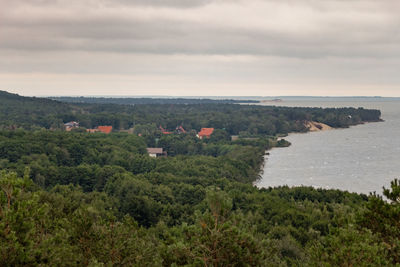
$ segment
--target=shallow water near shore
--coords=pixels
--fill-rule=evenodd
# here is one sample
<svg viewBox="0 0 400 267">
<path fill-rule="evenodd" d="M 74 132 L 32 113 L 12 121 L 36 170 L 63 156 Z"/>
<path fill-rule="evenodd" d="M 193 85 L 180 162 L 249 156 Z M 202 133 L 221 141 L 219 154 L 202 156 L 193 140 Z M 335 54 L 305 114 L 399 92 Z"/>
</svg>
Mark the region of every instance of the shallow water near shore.
<svg viewBox="0 0 400 267">
<path fill-rule="evenodd" d="M 276 148 L 269 151 L 270 155 L 266 157 L 262 178 L 255 184 L 259 187 L 271 187 L 284 185 L 293 186 L 303 185 L 329 189 L 338 189 L 361 193 L 367 193 L 375 191 L 381 195 L 383 186 L 390 187 L 390 181 L 396 178 L 400 178 L 400 101 L 393 99 L 361 99 L 314 99 L 310 100 L 304 99 L 283 101 L 276 104 L 280 106 L 334 107 L 359 107 L 381 109 L 383 122 L 371 123 L 355 126 L 345 129 L 339 129 L 301 134 L 290 134 L 286 139 L 293 144 L 287 148 Z"/>
</svg>

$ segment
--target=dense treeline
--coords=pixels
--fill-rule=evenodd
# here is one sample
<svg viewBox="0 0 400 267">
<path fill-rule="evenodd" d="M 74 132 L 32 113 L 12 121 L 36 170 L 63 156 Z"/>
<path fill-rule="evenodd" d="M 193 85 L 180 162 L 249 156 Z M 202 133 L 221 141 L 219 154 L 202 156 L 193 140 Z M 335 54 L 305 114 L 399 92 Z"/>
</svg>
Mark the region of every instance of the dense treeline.
<svg viewBox="0 0 400 267">
<path fill-rule="evenodd" d="M 329 109 L 315 108 L 301 108 L 273 107 L 246 105 L 217 104 L 206 104 L 202 105 L 137 105 L 133 107 L 120 105 L 78 105 L 83 109 L 87 110 L 87 114 L 77 114 L 61 118 L 65 121 L 75 120 L 80 122 L 83 127 L 89 128 L 98 125 L 111 125 L 117 129 L 126 129 L 134 127 L 155 127 L 161 125 L 166 129 L 173 130 L 179 125 L 183 126 L 187 131 L 194 130 L 198 131 L 203 127 L 211 127 L 219 129 L 224 129 L 231 135 L 245 134 L 256 135 L 274 135 L 278 133 L 301 132 L 307 131 L 303 121 L 316 121 L 328 124 L 333 127 L 346 127 L 368 121 L 378 121 L 380 118 L 380 111 L 350 108 Z"/>
<path fill-rule="evenodd" d="M 67 104 L 43 98 L 27 97 L 22 97 L 18 95 L 8 93 L 4 91 L 0 91 L 0 129 L 4 128 L 17 127 L 30 128 L 34 126 L 42 127 L 47 129 L 52 128 L 61 128 L 63 124 L 62 119 L 56 114 L 62 114 L 71 113 L 72 111 L 71 107 Z"/>
<path fill-rule="evenodd" d="M 181 125 L 188 131 L 193 130 L 198 131 L 203 127 L 212 127 L 218 129 L 223 129 L 230 135 L 239 135 L 247 136 L 286 134 L 290 132 L 303 132 L 308 129 L 304 126 L 304 121 L 316 121 L 328 124 L 333 127 L 346 127 L 364 122 L 380 120 L 380 110 L 372 110 L 349 108 L 328 109 L 316 108 L 297 108 L 226 104 L 204 104 L 182 105 L 165 104 L 155 105 L 133 105 L 65 103 L 44 99 L 27 98 L 2 92 L 0 96 L 1 105 L 0 128 L 21 128 L 30 129 L 36 127 L 50 129 L 61 129 L 64 122 L 78 121 L 82 127 L 91 128 L 101 125 L 111 125 L 115 130 L 126 129 L 144 129 L 151 132 L 156 131 L 159 125 L 168 130 L 172 130 Z"/>
<path fill-rule="evenodd" d="M 226 179 L 214 181 L 214 186 L 198 187 L 199 193 L 189 192 L 179 196 L 179 191 L 184 190 L 185 185 L 176 188 L 177 192 L 170 191 L 168 185 L 156 192 L 150 191 L 145 195 L 158 195 L 160 205 L 168 207 L 169 198 L 182 198 L 194 213 L 186 214 L 181 221 L 161 220 L 149 226 L 140 223 L 140 216 L 152 215 L 143 212 L 149 204 L 142 201 L 137 205 L 132 204 L 142 197 L 138 194 L 143 188 L 143 181 L 130 177 L 121 177 L 104 192 L 84 193 L 80 187 L 58 185 L 47 191 L 40 189 L 29 180 L 27 172 L 22 179 L 11 173 L 1 172 L 0 177 L 0 262 L 5 266 L 37 265 L 84 266 L 112 265 L 133 266 L 169 266 L 173 265 L 206 266 L 387 266 L 398 264 L 398 245 L 399 185 L 394 183 L 388 195 L 395 194 L 397 198 L 390 204 L 373 195 L 366 203 L 366 197 L 339 191 L 327 195 L 331 191 L 308 188 L 295 189 L 281 188 L 258 190 L 250 185 L 232 182 Z M 294 199 L 299 190 L 308 195 L 304 200 Z M 156 204 L 150 209 L 156 216 L 158 212 Z M 138 219 L 133 219 L 128 211 L 133 211 Z M 195 203 L 190 203 L 191 199 L 200 199 Z M 114 197 L 121 193 L 119 201 Z M 288 200 L 278 195 L 288 196 Z M 314 197 L 321 198 L 318 202 Z"/>
<path fill-rule="evenodd" d="M 264 148 L 257 146 L 259 143 L 242 145 L 233 142 L 213 143 L 209 140 L 203 142 L 196 138 L 200 148 L 190 155 L 186 153 L 178 153 L 179 146 L 173 143 L 169 143 L 169 151 L 174 151 L 182 156 L 157 159 L 152 158 L 147 155 L 144 139 L 134 135 L 121 133 L 108 135 L 73 132 L 49 131 L 44 130 L 32 132 L 19 130 L 0 132 L 0 168 L 14 171 L 22 175 L 26 167 L 30 167 L 30 177 L 36 184 L 46 188 L 51 188 L 59 184 L 65 185 L 70 184 L 79 185 L 84 192 L 110 190 L 115 193 L 120 192 L 118 187 L 131 188 L 124 194 L 134 194 L 138 202 L 119 201 L 125 205 L 134 205 L 124 210 L 129 213 L 144 225 L 150 225 L 159 221 L 161 217 L 171 216 L 172 220 L 179 220 L 186 213 L 179 213 L 179 210 L 185 209 L 190 211 L 181 211 L 193 213 L 193 209 L 189 206 L 183 207 L 187 201 L 193 204 L 203 199 L 190 200 L 191 196 L 204 195 L 204 187 L 213 185 L 216 178 L 225 178 L 232 181 L 253 182 L 258 176 L 258 171 L 263 159 Z M 159 198 L 167 184 L 172 186 L 168 190 L 168 197 L 164 197 L 165 203 Z M 143 210 L 145 205 L 149 205 L 146 211 L 140 210 L 140 220 L 134 212 L 140 205 Z M 170 205 L 168 210 L 161 212 L 164 204 Z M 175 200 L 175 196 L 179 196 L 180 201 Z M 267 139 L 264 143 L 273 143 Z M 180 197 L 181 193 L 188 198 Z M 138 192 L 133 188 L 141 188 Z M 174 194 L 169 195 L 171 189 Z M 172 217 L 171 212 L 175 213 Z"/>
</svg>

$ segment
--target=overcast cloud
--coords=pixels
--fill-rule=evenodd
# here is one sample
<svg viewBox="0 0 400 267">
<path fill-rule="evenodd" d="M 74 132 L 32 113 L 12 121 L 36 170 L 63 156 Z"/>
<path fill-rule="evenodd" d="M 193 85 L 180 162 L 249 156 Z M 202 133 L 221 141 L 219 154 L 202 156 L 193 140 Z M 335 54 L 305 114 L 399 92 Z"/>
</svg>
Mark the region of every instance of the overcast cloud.
<svg viewBox="0 0 400 267">
<path fill-rule="evenodd" d="M 0 0 L 0 90 L 7 90 L 27 95 L 109 95 L 113 94 L 134 95 L 307 95 L 377 95 L 400 96 L 400 76 L 397 72 L 400 67 L 400 1 L 394 0 L 151 0 Z"/>
</svg>

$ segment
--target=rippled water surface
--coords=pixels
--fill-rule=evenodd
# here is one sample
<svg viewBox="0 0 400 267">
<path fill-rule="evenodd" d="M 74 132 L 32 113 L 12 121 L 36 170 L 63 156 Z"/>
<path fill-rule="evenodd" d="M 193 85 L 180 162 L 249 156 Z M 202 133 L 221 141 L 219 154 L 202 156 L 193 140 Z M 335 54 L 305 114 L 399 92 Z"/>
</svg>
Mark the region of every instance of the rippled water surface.
<svg viewBox="0 0 400 267">
<path fill-rule="evenodd" d="M 400 178 L 400 100 L 366 99 L 362 99 L 342 100 L 344 99 L 294 100 L 280 102 L 279 105 L 292 106 L 331 107 L 346 107 L 351 106 L 355 107 L 376 108 L 381 110 L 384 122 L 363 124 L 346 129 L 338 129 L 329 131 L 300 134 L 292 134 L 285 138 L 293 144 L 287 148 L 276 148 L 270 151 L 270 155 L 266 157 L 263 175 L 257 186 L 264 187 L 284 185 L 295 186 L 304 185 L 325 188 L 333 188 L 362 193 L 368 193 L 374 191 L 381 194 L 382 186 L 388 186 L 393 178 Z"/>
</svg>

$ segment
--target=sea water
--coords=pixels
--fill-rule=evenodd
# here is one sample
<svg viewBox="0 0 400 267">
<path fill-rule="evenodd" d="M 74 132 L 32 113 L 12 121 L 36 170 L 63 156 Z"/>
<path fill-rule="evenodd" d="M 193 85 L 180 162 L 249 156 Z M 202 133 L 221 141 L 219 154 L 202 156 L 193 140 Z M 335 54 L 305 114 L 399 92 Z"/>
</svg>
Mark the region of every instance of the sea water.
<svg viewBox="0 0 400 267">
<path fill-rule="evenodd" d="M 260 187 L 272 187 L 284 185 L 293 186 L 312 186 L 318 188 L 346 190 L 352 192 L 367 193 L 375 191 L 381 195 L 383 186 L 388 187 L 394 178 L 400 178 L 400 99 L 377 98 L 293 98 L 274 104 L 281 106 L 326 107 L 359 107 L 379 109 L 382 111 L 382 118 L 385 122 L 368 123 L 344 129 L 337 129 L 325 131 L 297 134 L 291 134 L 285 138 L 293 144 L 288 148 L 273 148 L 266 157 L 261 180 L 256 185 Z"/>
</svg>

